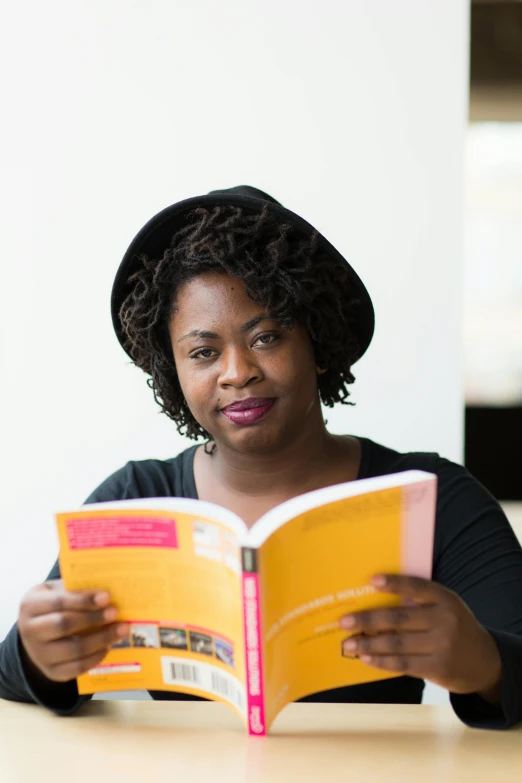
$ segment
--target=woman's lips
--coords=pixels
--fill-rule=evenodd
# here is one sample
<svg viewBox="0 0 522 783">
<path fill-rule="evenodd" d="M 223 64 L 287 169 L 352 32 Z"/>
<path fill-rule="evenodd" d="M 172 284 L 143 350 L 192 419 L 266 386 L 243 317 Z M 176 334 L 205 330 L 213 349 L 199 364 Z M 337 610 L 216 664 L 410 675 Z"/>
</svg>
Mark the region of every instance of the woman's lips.
<svg viewBox="0 0 522 783">
<path fill-rule="evenodd" d="M 265 417 L 270 411 L 275 403 L 275 398 L 253 398 L 250 400 L 246 400 L 239 403 L 235 403 L 222 409 L 222 413 L 231 421 L 235 424 L 240 425 L 248 425 L 256 423 Z"/>
</svg>

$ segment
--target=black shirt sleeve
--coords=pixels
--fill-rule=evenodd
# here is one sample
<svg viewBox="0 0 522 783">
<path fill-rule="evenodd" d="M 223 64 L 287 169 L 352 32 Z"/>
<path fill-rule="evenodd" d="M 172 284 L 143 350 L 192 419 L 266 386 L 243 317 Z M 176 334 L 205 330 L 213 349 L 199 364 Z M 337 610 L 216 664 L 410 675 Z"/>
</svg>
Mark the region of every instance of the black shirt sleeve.
<svg viewBox="0 0 522 783">
<path fill-rule="evenodd" d="M 522 720 L 522 549 L 501 507 L 485 488 L 462 467 L 439 457 L 437 469 L 439 480 L 433 578 L 459 595 L 473 612 L 478 621 L 491 633 L 499 650 L 503 667 L 502 708 L 496 708 L 475 695 L 450 694 L 451 703 L 458 717 L 466 724 L 474 727 L 498 729 L 507 728 Z"/>
<path fill-rule="evenodd" d="M 0 698 L 19 702 L 36 703 L 61 715 L 73 714 L 91 696 L 79 696 L 75 679 L 66 683 L 55 683 L 56 687 L 43 687 L 32 678 L 24 653 L 16 623 L 0 645 Z M 106 479 L 89 497 L 85 502 L 92 503 L 136 497 L 140 497 L 139 490 L 135 485 L 133 463 L 128 463 L 125 467 L 119 470 Z M 57 560 L 46 580 L 60 579 L 59 564 Z"/>
</svg>

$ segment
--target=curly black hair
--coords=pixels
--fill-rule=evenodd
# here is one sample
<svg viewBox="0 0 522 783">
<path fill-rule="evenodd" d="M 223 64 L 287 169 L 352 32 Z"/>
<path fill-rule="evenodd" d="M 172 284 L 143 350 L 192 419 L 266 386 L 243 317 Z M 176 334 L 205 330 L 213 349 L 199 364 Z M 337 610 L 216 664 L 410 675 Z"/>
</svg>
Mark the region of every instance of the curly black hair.
<svg viewBox="0 0 522 783">
<path fill-rule="evenodd" d="M 318 377 L 319 396 L 323 404 L 331 408 L 335 403 L 350 404 L 348 387 L 355 379 L 350 368 L 359 356 L 358 344 L 352 327 L 355 302 L 349 278 L 348 265 L 341 260 L 334 260 L 319 247 L 317 230 L 308 236 L 271 215 L 267 204 L 260 211 L 228 206 L 195 209 L 188 213 L 185 225 L 175 232 L 161 259 L 141 256 L 141 268 L 127 280 L 130 291 L 123 302 L 119 314 L 126 342 L 125 347 L 136 365 L 151 376 L 147 382 L 163 412 L 175 421 L 179 432 L 192 439 L 211 437 L 193 417 L 181 390 L 167 327 L 176 306 L 176 294 L 180 284 L 206 271 L 220 271 L 241 280 L 250 299 L 265 309 L 268 315 L 285 329 L 291 329 L 297 322 L 305 326 L 311 338 L 317 366 L 327 371 Z"/>
</svg>

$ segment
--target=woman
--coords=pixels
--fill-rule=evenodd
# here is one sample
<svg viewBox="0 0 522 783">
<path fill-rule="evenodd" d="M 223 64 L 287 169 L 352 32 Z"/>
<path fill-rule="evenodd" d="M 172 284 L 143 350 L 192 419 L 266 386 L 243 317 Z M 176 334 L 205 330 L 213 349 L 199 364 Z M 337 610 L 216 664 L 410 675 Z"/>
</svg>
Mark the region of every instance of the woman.
<svg viewBox="0 0 522 783">
<path fill-rule="evenodd" d="M 346 261 L 313 227 L 263 193 L 250 187 L 240 187 L 177 203 L 155 216 L 135 237 L 119 268 L 112 294 L 113 320 L 118 338 L 137 366 L 146 372 L 156 400 L 182 433 L 193 439 L 206 438 L 206 445 L 195 445 L 173 459 L 130 462 L 96 489 L 86 502 L 158 496 L 198 497 L 230 508 L 250 524 L 271 507 L 304 492 L 346 481 L 421 467 L 439 475 L 433 582 L 405 576 L 375 575 L 376 588 L 408 598 L 400 608 L 370 611 L 340 618 L 341 626 L 357 635 L 345 641 L 345 654 L 360 656 L 373 666 L 404 675 L 397 678 L 315 694 L 308 701 L 420 702 L 425 679 L 449 689 L 454 710 L 463 721 L 476 727 L 505 728 L 522 719 L 522 551 L 497 502 L 463 468 L 433 454 L 400 454 L 364 438 L 331 435 L 325 427 L 320 404 L 347 403 L 354 365 L 371 342 L 374 321 L 372 304 L 364 286 Z M 45 584 L 31 589 L 22 602 L 18 621 L 0 649 L 0 695 L 11 700 L 34 701 L 64 715 L 73 711 L 87 698 L 78 696 L 75 678 L 98 663 L 111 645 L 128 635 L 128 626 L 115 622 L 116 611 L 105 593 L 64 591 L 56 564 Z M 181 694 L 152 693 L 156 699 L 192 698 Z"/>
</svg>

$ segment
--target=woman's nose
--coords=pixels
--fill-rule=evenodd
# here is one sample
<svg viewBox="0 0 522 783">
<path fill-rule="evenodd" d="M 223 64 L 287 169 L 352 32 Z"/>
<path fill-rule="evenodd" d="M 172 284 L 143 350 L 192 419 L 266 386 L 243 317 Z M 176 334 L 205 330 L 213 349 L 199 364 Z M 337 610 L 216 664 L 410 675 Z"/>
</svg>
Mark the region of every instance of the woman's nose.
<svg viewBox="0 0 522 783">
<path fill-rule="evenodd" d="M 230 348 L 222 351 L 219 384 L 222 386 L 228 386 L 243 387 L 250 383 L 260 380 L 262 374 L 253 354 L 247 349 Z"/>
</svg>

